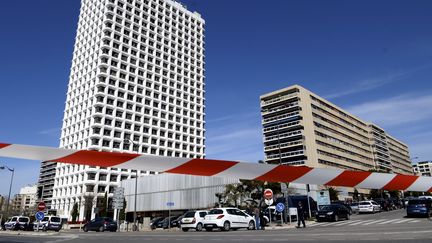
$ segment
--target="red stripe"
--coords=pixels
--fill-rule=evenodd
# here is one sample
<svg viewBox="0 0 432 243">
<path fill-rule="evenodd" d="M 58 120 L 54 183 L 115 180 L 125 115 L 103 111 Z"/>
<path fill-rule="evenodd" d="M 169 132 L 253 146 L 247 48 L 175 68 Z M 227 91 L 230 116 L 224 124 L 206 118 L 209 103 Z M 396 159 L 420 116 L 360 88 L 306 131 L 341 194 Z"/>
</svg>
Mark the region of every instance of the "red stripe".
<svg viewBox="0 0 432 243">
<path fill-rule="evenodd" d="M 381 189 L 388 190 L 405 190 L 415 182 L 419 177 L 419 176 L 406 175 L 402 175 L 398 174 L 387 184 Z"/>
<path fill-rule="evenodd" d="M 0 149 L 1 149 L 10 145 L 12 144 L 10 144 L 0 143 Z"/>
<path fill-rule="evenodd" d="M 432 193 L 432 188 L 431 188 L 427 191 L 430 192 Z"/>
<path fill-rule="evenodd" d="M 255 178 L 256 180 L 273 182 L 290 182 L 295 180 L 299 178 L 309 172 L 309 171 L 313 169 L 308 167 L 302 166 L 295 166 L 279 165 L 272 170 L 263 175 L 259 177 Z"/>
<path fill-rule="evenodd" d="M 223 161 L 219 160 L 197 159 L 193 159 L 179 166 L 169 170 L 165 171 L 167 173 L 186 174 L 204 176 L 211 176 L 219 173 L 233 166 L 240 162 Z"/>
<path fill-rule="evenodd" d="M 79 151 L 69 155 L 61 158 L 50 160 L 52 162 L 58 162 L 74 164 L 81 164 L 93 166 L 97 166 L 108 167 L 117 165 L 133 159 L 140 156 L 138 154 L 120 153 L 113 152 L 95 151 Z"/>
<path fill-rule="evenodd" d="M 337 186 L 354 187 L 366 179 L 372 172 L 354 171 L 343 171 L 342 173 L 332 180 L 325 184 L 325 185 L 330 186 Z"/>
</svg>

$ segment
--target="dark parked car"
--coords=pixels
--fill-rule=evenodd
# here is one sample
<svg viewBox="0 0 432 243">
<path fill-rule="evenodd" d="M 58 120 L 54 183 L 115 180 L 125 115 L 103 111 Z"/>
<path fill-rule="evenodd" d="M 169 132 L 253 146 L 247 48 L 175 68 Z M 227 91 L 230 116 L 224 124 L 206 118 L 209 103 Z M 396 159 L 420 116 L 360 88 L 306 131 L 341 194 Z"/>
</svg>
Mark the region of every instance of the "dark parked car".
<svg viewBox="0 0 432 243">
<path fill-rule="evenodd" d="M 333 205 L 341 205 L 347 208 L 349 212 L 350 216 L 352 214 L 352 210 L 350 205 L 349 204 L 342 201 L 334 201 L 330 203 Z"/>
<path fill-rule="evenodd" d="M 174 223 L 173 226 L 176 225 L 176 227 L 180 228 L 181 226 L 181 221 L 184 217 L 185 215 L 184 214 L 180 216 L 176 219 L 175 225 Z"/>
<path fill-rule="evenodd" d="M 94 219 L 89 222 L 86 223 L 83 227 L 84 232 L 93 231 L 103 232 L 104 231 L 109 231 L 113 232 L 117 231 L 117 222 L 112 220 L 111 218 L 105 217 L 100 217 Z"/>
<path fill-rule="evenodd" d="M 161 217 L 157 217 L 153 219 L 150 223 L 150 227 L 153 231 L 154 230 L 159 227 L 157 226 L 160 225 L 159 229 L 160 228 L 164 225 L 161 224 L 161 222 L 165 219 Z"/>
<path fill-rule="evenodd" d="M 337 221 L 342 218 L 349 219 L 350 219 L 350 216 L 349 211 L 345 206 L 336 204 L 332 204 L 334 205 L 326 205 L 324 206 L 317 212 L 316 219 L 317 222 L 324 221 Z"/>
<path fill-rule="evenodd" d="M 411 199 L 408 201 L 407 210 L 407 217 L 419 216 L 423 216 L 430 217 L 432 212 L 431 208 L 432 206 L 432 201 L 428 199 Z"/>
<path fill-rule="evenodd" d="M 382 210 L 385 211 L 389 211 L 393 209 L 392 204 L 392 203 L 389 199 L 379 198 L 375 198 L 374 201 L 378 203 L 381 207 Z"/>
<path fill-rule="evenodd" d="M 163 228 L 166 229 L 176 227 L 178 226 L 177 218 L 180 216 L 170 216 L 172 217 L 168 217 L 163 220 Z M 168 224 L 170 224 L 170 227 L 168 227 Z"/>
</svg>

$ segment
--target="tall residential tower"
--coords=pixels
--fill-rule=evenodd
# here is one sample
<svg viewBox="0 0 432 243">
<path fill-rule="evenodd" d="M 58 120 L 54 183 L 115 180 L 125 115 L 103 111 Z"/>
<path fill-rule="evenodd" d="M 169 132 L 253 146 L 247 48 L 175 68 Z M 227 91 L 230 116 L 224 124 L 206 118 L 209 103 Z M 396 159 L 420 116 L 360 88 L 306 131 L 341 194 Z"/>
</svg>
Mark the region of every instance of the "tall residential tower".
<svg viewBox="0 0 432 243">
<path fill-rule="evenodd" d="M 82 0 L 65 108 L 60 144 L 61 148 L 139 153 L 164 156 L 200 158 L 205 156 L 204 134 L 204 21 L 198 13 L 189 11 L 180 3 L 170 0 Z M 105 193 L 111 194 L 120 181 L 135 176 L 135 171 L 78 165 L 58 164 L 56 170 L 52 204 L 59 214 L 70 217 L 70 211 L 76 202 L 80 207 L 80 220 L 92 218 L 103 203 Z M 152 172 L 140 171 L 139 175 L 146 175 Z"/>
</svg>

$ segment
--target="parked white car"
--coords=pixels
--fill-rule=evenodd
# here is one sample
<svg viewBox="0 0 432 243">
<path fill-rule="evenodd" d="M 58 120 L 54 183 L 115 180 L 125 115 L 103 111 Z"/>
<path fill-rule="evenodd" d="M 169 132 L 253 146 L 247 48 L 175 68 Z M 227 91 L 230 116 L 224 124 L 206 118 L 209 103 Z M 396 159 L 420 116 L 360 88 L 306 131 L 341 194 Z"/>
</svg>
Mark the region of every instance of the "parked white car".
<svg viewBox="0 0 432 243">
<path fill-rule="evenodd" d="M 211 231 L 215 228 L 218 228 L 224 231 L 228 231 L 231 229 L 235 230 L 241 228 L 245 228 L 249 230 L 255 229 L 255 221 L 253 217 L 247 214 L 236 208 L 216 208 L 209 211 L 208 215 L 205 216 L 204 221 L 204 227 L 207 231 Z"/>
<path fill-rule="evenodd" d="M 36 230 L 38 229 L 43 231 L 52 230 L 53 230 L 57 232 L 61 230 L 62 226 L 61 218 L 57 216 L 53 216 L 49 215 L 51 216 L 45 216 L 43 220 L 39 221 L 41 222 L 35 221 L 33 225 L 33 229 Z"/>
<path fill-rule="evenodd" d="M 197 231 L 202 231 L 204 224 L 203 225 L 204 218 L 207 214 L 209 212 L 205 211 L 187 211 L 181 221 L 180 226 L 183 231 L 186 232 L 191 229 L 195 229 Z"/>
<path fill-rule="evenodd" d="M 14 216 L 7 222 L 4 224 L 6 230 L 28 230 L 28 228 L 30 221 L 29 217 L 19 216 Z"/>
<path fill-rule="evenodd" d="M 381 207 L 377 202 L 373 201 L 369 200 L 371 201 L 361 201 L 359 204 L 359 213 L 372 213 L 379 212 L 381 211 Z"/>
</svg>

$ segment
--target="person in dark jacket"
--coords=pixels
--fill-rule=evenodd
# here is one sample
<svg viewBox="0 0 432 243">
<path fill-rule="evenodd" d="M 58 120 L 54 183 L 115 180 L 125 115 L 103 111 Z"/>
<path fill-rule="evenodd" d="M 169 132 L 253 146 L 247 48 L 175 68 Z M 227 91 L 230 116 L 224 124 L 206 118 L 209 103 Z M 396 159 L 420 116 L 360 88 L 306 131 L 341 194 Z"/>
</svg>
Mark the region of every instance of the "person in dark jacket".
<svg viewBox="0 0 432 243">
<path fill-rule="evenodd" d="M 297 211 L 297 219 L 298 223 L 297 228 L 300 228 L 300 224 L 302 223 L 304 228 L 306 227 L 304 216 L 304 207 L 301 202 L 298 202 Z"/>
</svg>

